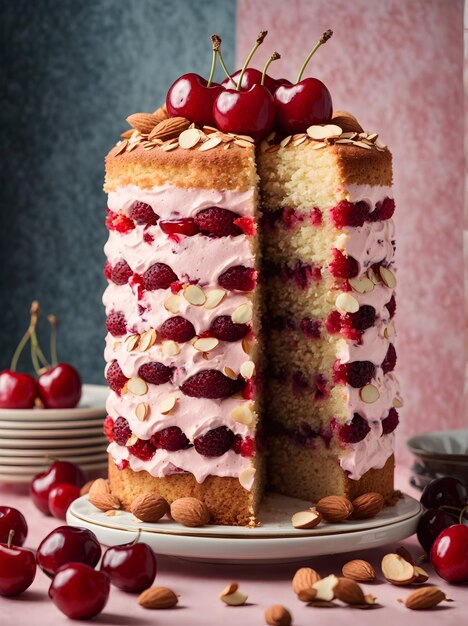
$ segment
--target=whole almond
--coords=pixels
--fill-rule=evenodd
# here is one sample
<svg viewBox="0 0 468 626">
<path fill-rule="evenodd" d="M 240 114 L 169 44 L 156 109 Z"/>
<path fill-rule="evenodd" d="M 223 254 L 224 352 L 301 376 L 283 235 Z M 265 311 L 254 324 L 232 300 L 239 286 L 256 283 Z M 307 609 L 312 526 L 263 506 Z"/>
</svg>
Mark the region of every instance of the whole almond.
<svg viewBox="0 0 468 626">
<path fill-rule="evenodd" d="M 88 495 L 88 499 L 90 503 L 100 510 L 106 512 L 110 510 L 116 509 L 120 509 L 121 504 L 118 498 L 110 493 L 93 493 L 90 491 Z"/>
<path fill-rule="evenodd" d="M 99 479 L 94 480 L 90 486 L 88 493 L 92 495 L 97 494 L 110 494 L 110 487 L 108 481 L 102 478 L 97 478 Z"/>
<path fill-rule="evenodd" d="M 80 494 L 81 496 L 85 495 L 89 493 L 90 489 L 94 482 L 94 480 L 90 480 L 83 485 L 80 490 Z"/>
<path fill-rule="evenodd" d="M 143 134 L 149 134 L 153 129 L 160 121 L 159 117 L 153 114 L 149 113 L 145 113 L 139 112 L 140 113 L 135 113 L 127 117 L 126 119 L 130 126 L 137 130 Z"/>
<path fill-rule="evenodd" d="M 166 108 L 166 104 L 164 104 L 157 109 L 152 113 L 158 118 L 158 122 L 168 118 L 167 110 Z"/>
<path fill-rule="evenodd" d="M 332 119 L 332 123 L 340 126 L 343 132 L 363 132 L 363 129 L 357 120 L 354 115 L 346 111 L 337 110 L 333 112 Z"/>
<path fill-rule="evenodd" d="M 407 597 L 404 603 L 407 608 L 414 610 L 425 610 L 433 608 L 443 601 L 448 600 L 444 592 L 436 587 L 424 587 L 413 592 Z"/>
<path fill-rule="evenodd" d="M 208 523 L 210 519 L 210 514 L 208 509 L 204 503 L 196 498 L 190 497 L 176 499 L 170 506 L 170 512 L 173 519 L 177 522 L 185 526 L 192 527 L 202 526 Z"/>
<path fill-rule="evenodd" d="M 343 566 L 342 571 L 344 577 L 355 581 L 362 582 L 369 582 L 375 580 L 376 576 L 376 572 L 372 565 L 368 562 L 364 560 L 357 559 L 348 562 Z"/>
<path fill-rule="evenodd" d="M 353 512 L 353 505 L 345 496 L 328 496 L 323 498 L 317 503 L 316 508 L 325 520 L 331 522 L 340 522 L 346 520 Z"/>
<path fill-rule="evenodd" d="M 149 609 L 164 609 L 171 608 L 177 605 L 178 601 L 178 597 L 171 589 L 164 587 L 154 587 L 147 589 L 140 594 L 138 598 L 138 603 L 143 607 Z"/>
<path fill-rule="evenodd" d="M 360 519 L 367 519 L 375 516 L 382 510 L 384 503 L 384 497 L 379 493 L 373 492 L 369 492 L 358 497 L 352 501 L 353 509 L 353 518 Z"/>
<path fill-rule="evenodd" d="M 337 584 L 334 589 L 335 597 L 347 604 L 352 605 L 363 605 L 367 603 L 363 592 L 360 586 L 353 580 L 346 578 L 340 577 Z"/>
<path fill-rule="evenodd" d="M 161 121 L 154 127 L 149 136 L 149 139 L 160 139 L 164 141 L 177 137 L 190 126 L 190 121 L 183 117 L 173 117 Z"/>
<path fill-rule="evenodd" d="M 270 626 L 290 626 L 292 623 L 292 617 L 289 611 L 284 606 L 277 604 L 278 605 L 273 605 L 267 608 L 265 612 L 265 619 L 266 623 Z"/>
<path fill-rule="evenodd" d="M 130 506 L 130 510 L 133 515 L 143 522 L 155 522 L 162 518 L 166 514 L 168 513 L 170 508 L 168 502 L 161 496 L 157 494 L 147 493 L 136 497 L 132 502 Z"/>
<path fill-rule="evenodd" d="M 297 570 L 294 576 L 292 581 L 292 585 L 294 593 L 299 594 L 300 591 L 311 588 L 314 583 L 321 579 L 320 575 L 312 568 L 305 567 Z"/>
</svg>

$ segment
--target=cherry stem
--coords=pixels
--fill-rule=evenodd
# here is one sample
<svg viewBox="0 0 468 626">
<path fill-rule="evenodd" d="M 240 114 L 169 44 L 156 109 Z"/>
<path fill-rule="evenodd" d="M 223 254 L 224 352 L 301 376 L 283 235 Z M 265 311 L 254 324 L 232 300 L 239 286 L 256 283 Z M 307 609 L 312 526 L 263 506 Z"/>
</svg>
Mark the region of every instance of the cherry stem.
<svg viewBox="0 0 468 626">
<path fill-rule="evenodd" d="M 301 80 L 307 65 L 314 54 L 320 46 L 321 46 L 329 40 L 333 34 L 333 30 L 326 30 L 322 35 L 316 44 L 307 57 L 303 64 L 301 68 L 298 76 L 296 82 L 297 84 Z"/>
<path fill-rule="evenodd" d="M 261 84 L 263 87 L 264 83 L 267 71 L 269 67 L 272 62 L 281 58 L 280 54 L 279 53 L 275 51 L 271 56 L 267 62 L 262 73 Z"/>
<path fill-rule="evenodd" d="M 212 82 L 216 66 L 217 56 L 217 51 L 221 42 L 220 38 L 215 34 L 211 36 L 212 46 L 212 62 L 211 66 L 210 73 L 207 83 L 207 87 L 210 87 Z"/>
<path fill-rule="evenodd" d="M 58 321 L 56 315 L 50 314 L 52 315 L 48 315 L 48 320 L 50 324 L 51 328 L 50 348 L 52 363 L 54 367 L 58 364 L 57 351 L 57 331 Z"/>
<path fill-rule="evenodd" d="M 258 48 L 262 43 L 267 35 L 268 31 L 260 31 L 256 41 L 245 62 L 242 68 L 238 81 L 237 85 L 236 90 L 239 91 L 241 86 L 243 77 L 246 70 L 253 56 Z"/>
<path fill-rule="evenodd" d="M 7 542 L 7 547 L 10 548 L 12 547 L 14 538 L 15 532 L 12 528 L 9 532 Z"/>
<path fill-rule="evenodd" d="M 137 535 L 135 539 L 134 540 L 131 545 L 135 545 L 139 540 L 141 535 L 141 528 L 138 528 Z"/>
<path fill-rule="evenodd" d="M 21 339 L 16 349 L 11 361 L 10 370 L 14 372 L 16 371 L 17 365 L 24 348 L 31 337 L 29 327 Z"/>
<path fill-rule="evenodd" d="M 40 374 L 41 367 L 39 361 L 40 360 L 43 366 L 48 367 L 48 363 L 39 345 L 36 332 L 37 321 L 40 314 L 40 306 L 38 301 L 32 301 L 30 312 L 31 314 L 31 319 L 29 329 L 31 340 L 31 357 L 33 364 L 33 366 L 37 374 Z"/>
<path fill-rule="evenodd" d="M 461 508 L 459 519 L 459 523 L 462 524 L 463 524 L 463 518 L 466 511 L 468 511 L 468 505 L 466 505 L 462 510 Z"/>
<path fill-rule="evenodd" d="M 222 41 L 218 34 L 212 34 L 211 38 L 213 46 L 213 50 L 217 53 L 221 66 L 228 78 L 232 81 L 232 77 L 228 70 L 224 61 L 223 56 L 221 50 L 221 43 Z"/>
</svg>

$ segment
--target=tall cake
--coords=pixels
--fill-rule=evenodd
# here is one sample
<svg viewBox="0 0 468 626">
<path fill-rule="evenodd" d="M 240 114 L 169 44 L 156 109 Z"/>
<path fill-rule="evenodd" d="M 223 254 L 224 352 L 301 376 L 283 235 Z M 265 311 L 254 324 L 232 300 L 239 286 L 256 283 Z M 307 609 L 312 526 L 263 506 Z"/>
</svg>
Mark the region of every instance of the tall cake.
<svg viewBox="0 0 468 626">
<path fill-rule="evenodd" d="M 158 493 L 170 502 L 191 495 L 206 503 L 215 524 L 258 524 L 258 506 L 265 487 L 312 502 L 331 494 L 353 497 L 372 490 L 388 497 L 393 491 L 394 435 L 401 399 L 393 372 L 396 360 L 393 319 L 395 311 L 394 238 L 391 153 L 375 134 L 365 133 L 352 115 L 340 111 L 289 135 L 280 114 L 269 120 L 270 132 L 235 125 L 226 129 L 222 103 L 208 125 L 189 112 L 185 118 L 168 96 L 168 105 L 150 114 L 140 113 L 128 117 L 131 127 L 106 157 L 109 239 L 105 247 L 107 287 L 103 298 L 106 309 L 106 377 L 110 387 L 105 428 L 109 438 L 109 474 L 111 490 L 127 509 L 141 493 Z M 235 99 L 243 91 L 224 90 Z"/>
</svg>

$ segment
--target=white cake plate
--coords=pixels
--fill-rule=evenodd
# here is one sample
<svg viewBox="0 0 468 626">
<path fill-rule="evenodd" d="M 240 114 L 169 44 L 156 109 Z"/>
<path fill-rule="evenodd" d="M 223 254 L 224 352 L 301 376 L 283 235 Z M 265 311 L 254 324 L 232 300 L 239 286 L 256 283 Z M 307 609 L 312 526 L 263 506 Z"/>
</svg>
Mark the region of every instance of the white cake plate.
<svg viewBox="0 0 468 626">
<path fill-rule="evenodd" d="M 299 561 L 315 556 L 365 550 L 402 540 L 415 532 L 422 508 L 418 501 L 406 494 L 395 506 L 385 508 L 377 517 L 367 520 L 355 520 L 337 524 L 322 524 L 314 529 L 298 530 L 291 526 L 291 517 L 294 512 L 308 508 L 311 503 L 275 494 L 269 494 L 262 504 L 259 515 L 263 525 L 256 528 L 210 525 L 199 528 L 186 528 L 166 518 L 154 524 L 139 522 L 132 514 L 122 511 L 113 516 L 108 516 L 91 505 L 85 495 L 73 502 L 67 513 L 67 524 L 92 530 L 102 544 L 110 546 L 131 542 L 140 528 L 141 539 L 151 546 L 157 554 L 195 560 L 212 562 L 219 561 L 233 563 L 272 562 L 276 563 Z"/>
</svg>

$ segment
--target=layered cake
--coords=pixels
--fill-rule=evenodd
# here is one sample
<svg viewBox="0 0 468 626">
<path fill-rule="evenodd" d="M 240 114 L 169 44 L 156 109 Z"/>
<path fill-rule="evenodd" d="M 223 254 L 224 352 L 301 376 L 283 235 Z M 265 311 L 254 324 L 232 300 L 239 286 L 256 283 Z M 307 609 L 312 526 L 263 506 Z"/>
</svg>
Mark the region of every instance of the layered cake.
<svg viewBox="0 0 468 626">
<path fill-rule="evenodd" d="M 140 113 L 127 118 L 132 127 L 106 157 L 109 239 L 105 247 L 107 287 L 103 298 L 106 309 L 106 376 L 110 389 L 105 427 L 108 438 L 110 488 L 128 510 L 134 497 L 151 491 L 170 501 L 192 495 L 206 503 L 214 523 L 242 525 L 258 524 L 257 510 L 267 479 L 269 489 L 315 502 L 326 495 L 344 495 L 351 498 L 372 490 L 388 497 L 393 491 L 394 435 L 401 399 L 393 372 L 397 356 L 394 348 L 395 276 L 391 153 L 375 134 L 365 133 L 352 114 L 333 112 L 323 89 L 321 106 L 300 132 L 290 132 L 283 113 L 271 116 L 274 86 L 268 91 L 259 80 L 236 90 L 203 84 L 211 98 L 219 87 L 211 118 L 197 119 L 182 95 L 193 88 L 193 75 L 185 75 L 172 90 L 177 96 L 152 114 Z M 234 120 L 230 110 L 244 93 L 263 98 L 268 114 L 250 124 L 248 108 Z"/>
</svg>

